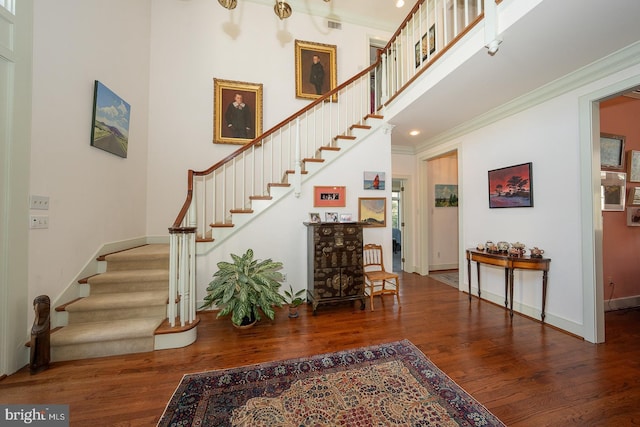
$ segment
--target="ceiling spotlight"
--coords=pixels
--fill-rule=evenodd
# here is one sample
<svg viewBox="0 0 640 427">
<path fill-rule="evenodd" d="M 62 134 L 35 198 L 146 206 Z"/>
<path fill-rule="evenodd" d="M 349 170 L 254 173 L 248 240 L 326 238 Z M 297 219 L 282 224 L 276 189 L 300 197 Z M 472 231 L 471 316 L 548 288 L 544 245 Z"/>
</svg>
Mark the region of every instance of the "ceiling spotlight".
<svg viewBox="0 0 640 427">
<path fill-rule="evenodd" d="M 409 132 L 409 135 L 414 136 L 416 136 L 420 134 L 420 131 L 418 130 L 413 130 Z"/>
<path fill-rule="evenodd" d="M 404 5 L 404 0 L 397 0 L 396 3 L 396 7 L 399 8 L 403 7 Z"/>
<path fill-rule="evenodd" d="M 225 8 L 230 10 L 235 8 L 237 5 L 237 0 L 218 0 L 220 5 L 221 5 Z"/>
<path fill-rule="evenodd" d="M 292 10 L 289 4 L 285 2 L 280 0 L 276 0 L 275 6 L 274 7 L 274 11 L 275 13 L 281 20 L 290 17 L 292 13 Z"/>
</svg>

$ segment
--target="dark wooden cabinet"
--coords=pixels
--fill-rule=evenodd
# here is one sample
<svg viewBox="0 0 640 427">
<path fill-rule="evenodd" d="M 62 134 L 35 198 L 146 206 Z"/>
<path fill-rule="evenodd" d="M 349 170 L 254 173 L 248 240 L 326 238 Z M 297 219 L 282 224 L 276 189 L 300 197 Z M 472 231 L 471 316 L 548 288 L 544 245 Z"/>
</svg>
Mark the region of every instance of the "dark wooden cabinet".
<svg viewBox="0 0 640 427">
<path fill-rule="evenodd" d="M 364 278 L 362 262 L 363 239 L 362 234 L 362 223 L 305 223 L 308 229 L 308 274 L 307 297 L 312 304 L 314 315 L 319 304 L 353 300 L 361 300 L 361 309 L 364 309 Z"/>
</svg>

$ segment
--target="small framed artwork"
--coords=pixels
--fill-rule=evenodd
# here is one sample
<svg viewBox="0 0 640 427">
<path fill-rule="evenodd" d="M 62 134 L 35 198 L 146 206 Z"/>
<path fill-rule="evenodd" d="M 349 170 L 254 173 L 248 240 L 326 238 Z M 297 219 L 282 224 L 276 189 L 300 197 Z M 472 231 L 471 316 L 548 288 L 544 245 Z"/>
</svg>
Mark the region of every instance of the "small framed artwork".
<svg viewBox="0 0 640 427">
<path fill-rule="evenodd" d="M 625 207 L 626 179 L 626 173 L 622 172 L 615 172 L 601 171 L 601 206 L 603 211 L 624 211 Z"/>
<path fill-rule="evenodd" d="M 629 190 L 629 195 L 628 199 L 629 201 L 629 205 L 640 205 L 640 187 L 631 187 Z"/>
<path fill-rule="evenodd" d="M 421 63 L 426 61 L 428 58 L 428 56 L 434 53 L 436 48 L 435 43 L 435 23 L 430 28 L 428 32 L 421 37 L 420 41 L 415 44 L 415 68 L 419 67 Z"/>
<path fill-rule="evenodd" d="M 252 83 L 214 79 L 214 143 L 229 144 L 247 144 L 262 134 L 262 123 L 263 85 L 259 83 Z"/>
<path fill-rule="evenodd" d="M 363 181 L 363 188 L 366 190 L 384 190 L 386 181 L 385 176 L 385 172 L 365 171 Z"/>
<path fill-rule="evenodd" d="M 636 207 L 632 207 L 634 208 L 627 208 L 627 225 L 630 226 L 640 226 L 640 208 Z"/>
<path fill-rule="evenodd" d="M 297 98 L 316 99 L 320 97 L 333 89 L 337 86 L 337 65 L 336 61 L 337 49 L 335 45 L 324 44 L 305 41 L 295 40 L 295 89 Z M 337 94 L 332 95 L 332 101 L 337 101 Z"/>
<path fill-rule="evenodd" d="M 489 208 L 498 208 L 533 207 L 532 165 L 532 162 L 521 164 L 488 171 L 489 199 Z"/>
<path fill-rule="evenodd" d="M 429 29 L 428 33 L 428 37 L 429 53 L 431 55 L 435 52 L 436 48 L 436 39 L 435 22 Z"/>
<path fill-rule="evenodd" d="M 600 140 L 600 161 L 602 170 L 623 170 L 625 165 L 624 160 L 624 155 L 625 137 L 623 136 L 601 133 Z"/>
<path fill-rule="evenodd" d="M 359 198 L 358 221 L 367 224 L 364 226 L 375 227 L 386 227 L 386 198 Z"/>
<path fill-rule="evenodd" d="M 342 186 L 314 186 L 314 207 L 346 207 L 346 187 Z"/>
<path fill-rule="evenodd" d="M 634 150 L 630 150 L 627 154 L 627 159 L 628 167 L 627 165 L 628 181 L 631 182 L 640 182 L 640 151 Z"/>
<path fill-rule="evenodd" d="M 353 222 L 352 214 L 350 213 L 343 213 L 342 215 L 341 213 L 339 219 L 341 223 L 344 223 Z"/>
<path fill-rule="evenodd" d="M 321 221 L 320 214 L 316 212 L 311 212 L 313 213 L 309 213 L 309 219 L 310 223 L 320 223 Z"/>
<path fill-rule="evenodd" d="M 94 98 L 91 139 L 91 146 L 98 148 L 123 158 L 127 158 L 128 148 L 128 139 L 130 115 L 130 105 L 108 88 L 102 83 L 96 80 L 94 86 Z"/>
<path fill-rule="evenodd" d="M 325 221 L 331 223 L 335 223 L 339 222 L 339 217 L 337 212 L 326 212 L 325 215 Z"/>
<path fill-rule="evenodd" d="M 449 184 L 435 184 L 435 207 L 458 207 L 458 186 Z"/>
</svg>

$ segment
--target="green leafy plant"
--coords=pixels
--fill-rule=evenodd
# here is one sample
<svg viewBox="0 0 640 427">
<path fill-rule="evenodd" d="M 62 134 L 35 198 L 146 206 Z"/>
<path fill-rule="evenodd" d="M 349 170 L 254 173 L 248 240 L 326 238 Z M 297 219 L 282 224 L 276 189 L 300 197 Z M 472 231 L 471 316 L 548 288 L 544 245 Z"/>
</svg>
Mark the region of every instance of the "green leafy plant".
<svg viewBox="0 0 640 427">
<path fill-rule="evenodd" d="M 261 320 L 261 312 L 273 321 L 275 314 L 274 307 L 281 307 L 284 302 L 283 296 L 279 294 L 279 289 L 283 280 L 283 276 L 279 270 L 283 267 L 282 262 L 275 262 L 270 259 L 262 260 L 254 260 L 254 254 L 252 249 L 248 249 L 244 255 L 240 256 L 231 253 L 233 263 L 221 262 L 217 263 L 218 270 L 213 276 L 213 280 L 209 283 L 203 305 L 199 308 L 208 308 L 215 304 L 220 309 L 217 318 L 231 314 L 231 322 L 238 326 L 248 323 L 247 319 Z"/>
<path fill-rule="evenodd" d="M 286 301 L 290 307 L 297 307 L 303 303 L 305 299 L 301 297 L 306 291 L 306 289 L 302 289 L 295 293 L 294 292 L 292 287 L 290 284 L 289 290 L 284 291 L 286 297 Z"/>
</svg>

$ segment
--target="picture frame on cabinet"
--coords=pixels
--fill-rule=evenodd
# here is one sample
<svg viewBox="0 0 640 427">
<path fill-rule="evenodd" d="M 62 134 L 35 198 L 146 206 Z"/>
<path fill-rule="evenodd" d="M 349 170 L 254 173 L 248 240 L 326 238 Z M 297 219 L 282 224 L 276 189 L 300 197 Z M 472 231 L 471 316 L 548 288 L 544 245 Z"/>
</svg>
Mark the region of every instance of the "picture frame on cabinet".
<svg viewBox="0 0 640 427">
<path fill-rule="evenodd" d="M 601 170 L 624 170 L 625 163 L 624 161 L 625 153 L 624 149 L 625 145 L 625 137 L 623 136 L 605 133 L 601 133 L 600 138 L 600 158 Z"/>
<path fill-rule="evenodd" d="M 319 213 L 315 212 L 311 212 L 310 214 L 309 212 L 309 219 L 310 223 L 319 223 L 321 222 L 321 218 Z"/>
<path fill-rule="evenodd" d="M 640 151 L 636 150 L 630 150 L 627 154 L 627 164 L 628 182 L 640 182 Z"/>
<path fill-rule="evenodd" d="M 386 227 L 386 198 L 382 197 L 383 198 L 358 198 L 358 221 L 364 223 L 366 227 Z"/>
<path fill-rule="evenodd" d="M 337 212 L 326 212 L 325 215 L 325 222 L 331 223 L 335 223 L 339 222 L 339 217 Z"/>
<path fill-rule="evenodd" d="M 628 204 L 631 205 L 640 205 L 640 187 L 631 187 L 629 190 L 628 200 Z"/>
<path fill-rule="evenodd" d="M 353 222 L 353 218 L 351 213 L 341 213 L 339 217 L 339 222 L 344 223 L 346 223 Z"/>
<path fill-rule="evenodd" d="M 214 78 L 214 143 L 225 144 L 247 144 L 262 134 L 263 106 L 263 85 L 259 83 L 241 82 Z"/>
<path fill-rule="evenodd" d="M 626 173 L 622 172 L 601 171 L 601 211 L 625 211 L 626 182 Z"/>
<path fill-rule="evenodd" d="M 337 46 L 326 44 L 299 40 L 295 40 L 295 92 L 297 98 L 308 99 L 317 99 L 332 90 L 337 86 Z M 331 101 L 337 102 L 337 94 L 331 95 Z"/>
<path fill-rule="evenodd" d="M 314 207 L 346 207 L 346 186 L 314 186 Z"/>
<path fill-rule="evenodd" d="M 627 208 L 627 225 L 630 226 L 640 226 L 640 208 L 638 207 L 629 207 L 631 208 Z"/>
</svg>

